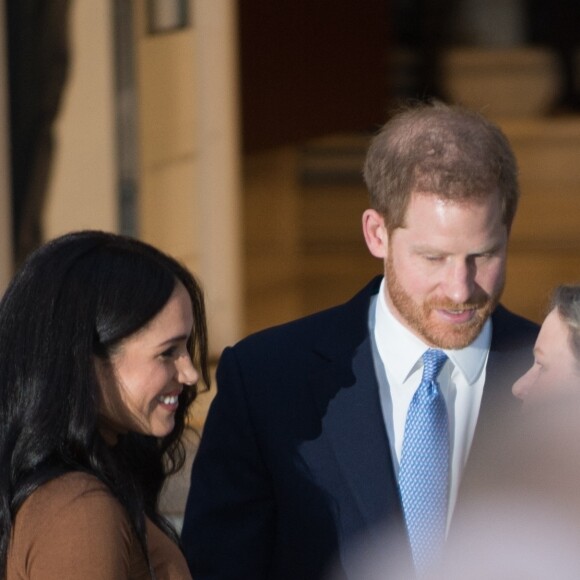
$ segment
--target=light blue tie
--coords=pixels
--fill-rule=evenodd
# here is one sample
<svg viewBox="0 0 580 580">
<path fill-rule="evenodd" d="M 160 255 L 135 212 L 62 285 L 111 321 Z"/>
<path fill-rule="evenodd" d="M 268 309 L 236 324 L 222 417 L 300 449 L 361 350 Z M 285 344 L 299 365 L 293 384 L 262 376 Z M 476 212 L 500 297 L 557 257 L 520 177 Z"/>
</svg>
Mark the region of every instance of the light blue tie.
<svg viewBox="0 0 580 580">
<path fill-rule="evenodd" d="M 404 514 L 416 569 L 420 574 L 429 570 L 436 562 L 441 553 L 445 540 L 449 490 L 449 458 L 450 454 L 447 409 L 436 379 L 447 358 L 446 354 L 440 350 L 428 349 L 423 356 L 424 368 L 422 380 L 411 401 L 406 419 L 399 476 L 399 483 Z"/>
</svg>

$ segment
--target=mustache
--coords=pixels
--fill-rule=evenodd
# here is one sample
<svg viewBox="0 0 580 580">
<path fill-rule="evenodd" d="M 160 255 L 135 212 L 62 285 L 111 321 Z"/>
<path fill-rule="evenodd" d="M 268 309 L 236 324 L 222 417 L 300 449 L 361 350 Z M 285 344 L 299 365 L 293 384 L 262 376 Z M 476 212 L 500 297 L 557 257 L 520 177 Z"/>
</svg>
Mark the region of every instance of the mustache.
<svg viewBox="0 0 580 580">
<path fill-rule="evenodd" d="M 473 299 L 463 303 L 457 303 L 447 300 L 439 300 L 435 299 L 429 300 L 426 304 L 427 307 L 431 309 L 446 310 L 451 310 L 457 312 L 461 312 L 478 310 L 488 305 L 491 300 L 489 296 L 482 296 L 481 298 Z"/>
</svg>

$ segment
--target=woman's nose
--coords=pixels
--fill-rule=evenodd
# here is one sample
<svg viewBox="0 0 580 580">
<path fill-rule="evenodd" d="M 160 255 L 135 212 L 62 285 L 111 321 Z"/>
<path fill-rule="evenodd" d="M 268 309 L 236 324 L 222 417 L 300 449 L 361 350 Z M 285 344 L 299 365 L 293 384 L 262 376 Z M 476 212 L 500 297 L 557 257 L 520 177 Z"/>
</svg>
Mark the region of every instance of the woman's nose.
<svg viewBox="0 0 580 580">
<path fill-rule="evenodd" d="M 521 399 L 525 399 L 527 395 L 531 385 L 533 384 L 533 379 L 532 375 L 533 371 L 533 367 L 530 369 L 515 382 L 512 388 L 512 392 L 517 398 Z"/>
<path fill-rule="evenodd" d="M 194 384 L 198 381 L 199 377 L 199 373 L 195 368 L 191 359 L 189 355 L 185 355 L 178 358 L 176 362 L 176 367 L 178 371 L 177 378 L 180 384 L 190 385 Z"/>
</svg>

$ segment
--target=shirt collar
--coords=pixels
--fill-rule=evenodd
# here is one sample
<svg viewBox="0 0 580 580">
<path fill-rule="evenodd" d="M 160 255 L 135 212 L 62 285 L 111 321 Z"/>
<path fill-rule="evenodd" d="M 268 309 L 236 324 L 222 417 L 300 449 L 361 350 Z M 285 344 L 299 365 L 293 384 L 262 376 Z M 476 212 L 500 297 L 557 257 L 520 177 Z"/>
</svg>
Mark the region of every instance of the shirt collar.
<svg viewBox="0 0 580 580">
<path fill-rule="evenodd" d="M 389 371 L 398 382 L 402 383 L 420 366 L 422 354 L 430 347 L 394 317 L 387 304 L 385 297 L 385 279 L 382 279 L 376 309 L 375 339 L 381 358 L 389 367 Z M 485 322 L 483 329 L 474 341 L 465 348 L 456 350 L 444 350 L 457 369 L 461 372 L 468 384 L 473 384 L 480 375 L 485 365 L 491 342 L 492 327 L 491 318 Z"/>
</svg>

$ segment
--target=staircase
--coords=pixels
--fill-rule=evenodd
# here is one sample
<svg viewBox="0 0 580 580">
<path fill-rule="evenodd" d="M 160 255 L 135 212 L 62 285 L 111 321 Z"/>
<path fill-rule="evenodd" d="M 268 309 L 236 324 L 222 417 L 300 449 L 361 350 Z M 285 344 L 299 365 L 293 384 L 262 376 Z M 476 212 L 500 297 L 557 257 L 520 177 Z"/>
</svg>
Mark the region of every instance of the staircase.
<svg viewBox="0 0 580 580">
<path fill-rule="evenodd" d="M 246 263 L 246 332 L 252 331 L 321 309 L 347 299 L 372 276 L 381 272 L 381 263 L 368 255 L 361 232 L 360 217 L 368 202 L 360 173 L 370 135 L 333 135 L 309 142 L 303 148 L 288 148 L 249 157 L 245 161 Z M 522 197 L 511 238 L 508 266 L 508 279 L 503 302 L 513 310 L 537 321 L 542 320 L 551 289 L 559 283 L 580 281 L 580 116 L 550 117 L 544 115 L 554 96 L 557 79 L 551 55 L 545 51 L 530 48 L 480 50 L 469 48 L 450 51 L 446 58 L 447 86 L 456 101 L 482 111 L 501 126 L 512 144 L 519 162 Z"/>
<path fill-rule="evenodd" d="M 367 207 L 367 193 L 362 181 L 361 170 L 370 134 L 332 135 L 312 141 L 299 148 L 289 147 L 249 156 L 244 159 L 244 209 L 245 334 L 290 320 L 345 301 L 373 276 L 382 272 L 382 264 L 368 254 L 361 231 L 361 214 Z M 550 54 L 530 49 L 476 51 L 466 49 L 449 52 L 446 62 L 448 88 L 457 101 L 483 111 L 503 128 L 514 148 L 520 167 L 522 198 L 511 236 L 507 282 L 503 302 L 510 309 L 537 321 L 542 321 L 551 289 L 558 284 L 580 280 L 580 116 L 551 118 L 543 115 L 553 98 L 556 79 Z M 192 434 L 186 469 L 171 479 L 162 499 L 162 509 L 179 527 L 189 483 L 190 465 L 198 440 Z M 194 428 L 201 430 L 213 390 L 196 401 L 192 420 Z"/>
</svg>

